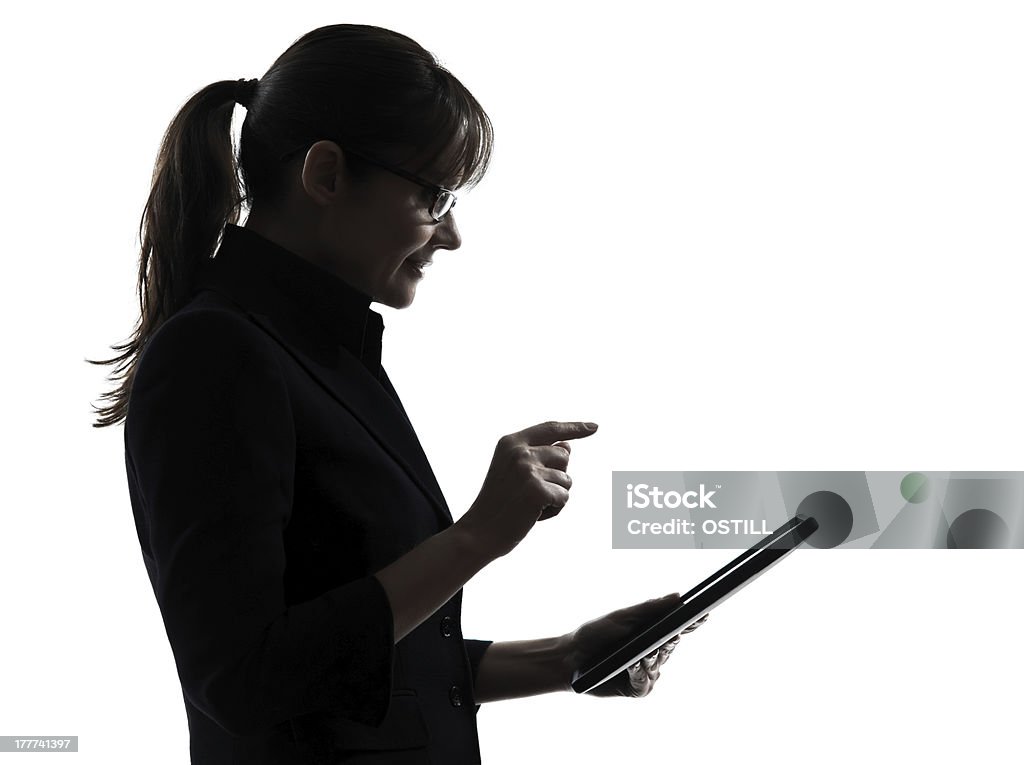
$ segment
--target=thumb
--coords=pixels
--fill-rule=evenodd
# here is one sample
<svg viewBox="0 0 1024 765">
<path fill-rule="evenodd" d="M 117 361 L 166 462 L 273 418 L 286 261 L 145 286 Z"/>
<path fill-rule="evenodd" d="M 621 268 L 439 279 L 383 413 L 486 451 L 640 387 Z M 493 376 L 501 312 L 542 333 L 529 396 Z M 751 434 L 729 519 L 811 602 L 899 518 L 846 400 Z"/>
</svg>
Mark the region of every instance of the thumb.
<svg viewBox="0 0 1024 765">
<path fill-rule="evenodd" d="M 626 608 L 625 611 L 636 616 L 641 617 L 649 615 L 668 611 L 677 606 L 680 598 L 679 593 L 674 593 L 656 599 L 652 599 Z"/>
<path fill-rule="evenodd" d="M 644 605 L 647 603 L 661 604 L 668 603 L 674 600 L 679 600 L 681 596 L 678 592 L 670 593 L 660 598 L 650 600 L 646 601 Z"/>
</svg>

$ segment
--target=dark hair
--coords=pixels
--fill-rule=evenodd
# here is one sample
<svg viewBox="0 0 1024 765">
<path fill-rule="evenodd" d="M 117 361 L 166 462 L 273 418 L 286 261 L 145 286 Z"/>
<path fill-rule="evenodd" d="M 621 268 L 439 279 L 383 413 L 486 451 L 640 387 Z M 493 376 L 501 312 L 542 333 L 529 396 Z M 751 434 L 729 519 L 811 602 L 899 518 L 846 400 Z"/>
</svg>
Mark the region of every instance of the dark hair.
<svg viewBox="0 0 1024 765">
<path fill-rule="evenodd" d="M 474 186 L 487 170 L 494 136 L 490 120 L 473 95 L 425 49 L 405 35 L 373 26 L 341 24 L 318 28 L 297 39 L 258 81 L 242 124 L 237 162 L 231 135 L 237 80 L 214 82 L 193 95 L 172 120 L 162 140 L 139 230 L 141 252 L 137 285 L 141 314 L 130 341 L 112 347 L 119 355 L 92 364 L 116 364 L 114 377 L 122 380 L 118 388 L 101 396 L 111 403 L 98 409 L 96 428 L 124 421 L 136 364 L 148 340 L 164 322 L 188 301 L 200 263 L 214 254 L 226 223 L 237 223 L 242 204 L 273 206 L 285 193 L 287 173 L 296 169 L 285 158 L 323 138 L 382 156 L 406 153 L 402 161 L 417 160 L 417 168 L 431 167 L 439 184 Z"/>
</svg>

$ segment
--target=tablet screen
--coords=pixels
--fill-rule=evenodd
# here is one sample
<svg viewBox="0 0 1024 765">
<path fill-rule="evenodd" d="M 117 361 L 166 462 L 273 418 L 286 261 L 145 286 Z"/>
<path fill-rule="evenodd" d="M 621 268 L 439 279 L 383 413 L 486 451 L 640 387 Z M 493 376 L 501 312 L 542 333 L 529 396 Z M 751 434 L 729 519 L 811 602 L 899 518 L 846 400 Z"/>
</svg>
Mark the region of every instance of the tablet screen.
<svg viewBox="0 0 1024 765">
<path fill-rule="evenodd" d="M 660 647 L 787 555 L 819 527 L 814 518 L 797 515 L 778 528 L 773 534 L 763 539 L 685 594 L 681 596 L 677 607 L 653 624 L 614 648 L 587 668 L 576 670 L 571 685 L 576 693 L 583 693 L 604 682 Z"/>
</svg>

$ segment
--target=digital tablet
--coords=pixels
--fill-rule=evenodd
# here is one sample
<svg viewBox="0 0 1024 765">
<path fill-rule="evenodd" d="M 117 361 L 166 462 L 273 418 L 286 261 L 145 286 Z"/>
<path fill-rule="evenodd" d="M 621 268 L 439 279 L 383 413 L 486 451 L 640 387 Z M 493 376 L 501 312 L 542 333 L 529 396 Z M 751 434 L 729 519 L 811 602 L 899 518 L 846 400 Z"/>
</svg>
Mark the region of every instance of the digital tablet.
<svg viewBox="0 0 1024 765">
<path fill-rule="evenodd" d="M 678 606 L 656 622 L 611 650 L 609 654 L 595 661 L 590 667 L 575 670 L 571 686 L 576 693 L 583 693 L 604 682 L 660 647 L 791 552 L 818 528 L 818 522 L 813 518 L 798 514 L 781 526 L 771 535 L 763 539 L 681 597 Z"/>
</svg>

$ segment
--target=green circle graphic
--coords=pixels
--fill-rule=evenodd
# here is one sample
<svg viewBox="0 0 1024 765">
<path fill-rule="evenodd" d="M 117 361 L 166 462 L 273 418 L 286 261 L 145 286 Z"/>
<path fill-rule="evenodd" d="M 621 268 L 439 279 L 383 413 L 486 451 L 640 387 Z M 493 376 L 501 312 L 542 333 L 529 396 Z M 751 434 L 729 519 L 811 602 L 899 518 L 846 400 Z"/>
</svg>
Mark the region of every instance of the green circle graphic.
<svg viewBox="0 0 1024 765">
<path fill-rule="evenodd" d="M 930 493 L 930 486 L 928 478 L 925 474 L 918 472 L 914 472 L 906 475 L 902 480 L 900 486 L 900 490 L 902 495 L 905 500 L 911 503 L 920 503 L 926 500 Z"/>
</svg>

